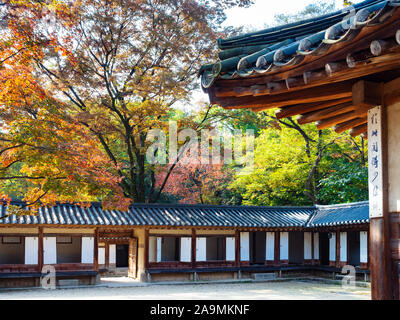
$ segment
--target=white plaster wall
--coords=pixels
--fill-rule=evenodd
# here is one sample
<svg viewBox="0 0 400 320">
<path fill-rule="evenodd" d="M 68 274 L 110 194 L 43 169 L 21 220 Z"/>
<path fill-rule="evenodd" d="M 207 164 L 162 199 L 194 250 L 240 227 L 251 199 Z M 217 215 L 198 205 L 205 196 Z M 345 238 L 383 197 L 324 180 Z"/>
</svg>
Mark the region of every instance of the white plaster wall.
<svg viewBox="0 0 400 320">
<path fill-rule="evenodd" d="M 387 107 L 388 144 L 388 185 L 389 183 L 388 194 L 389 212 L 400 212 L 400 166 L 399 162 L 400 156 L 400 102 Z"/>
<path fill-rule="evenodd" d="M 342 262 L 346 262 L 347 260 L 347 232 L 340 232 L 340 261 Z"/>
<path fill-rule="evenodd" d="M 329 260 L 332 261 L 336 261 L 336 233 L 332 233 L 332 237 L 329 240 Z"/>
<path fill-rule="evenodd" d="M 310 232 L 305 232 L 304 235 L 304 259 L 309 260 L 313 259 L 312 258 L 312 233 Z"/>
<path fill-rule="evenodd" d="M 318 260 L 319 258 L 319 233 L 314 233 L 314 259 Z"/>
<path fill-rule="evenodd" d="M 360 234 L 360 262 L 365 263 L 369 262 L 368 261 L 368 232 L 366 231 L 361 231 Z"/>
</svg>

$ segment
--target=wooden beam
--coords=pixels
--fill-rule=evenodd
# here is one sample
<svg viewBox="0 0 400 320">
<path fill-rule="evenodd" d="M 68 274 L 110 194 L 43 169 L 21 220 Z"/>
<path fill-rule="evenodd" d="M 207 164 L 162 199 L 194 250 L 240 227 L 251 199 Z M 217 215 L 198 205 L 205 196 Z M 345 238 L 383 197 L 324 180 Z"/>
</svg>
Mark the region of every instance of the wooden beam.
<svg viewBox="0 0 400 320">
<path fill-rule="evenodd" d="M 375 40 L 371 42 L 370 47 L 371 53 L 375 56 L 379 56 L 389 51 L 398 46 L 398 44 L 395 39 L 387 39 L 385 40 Z"/>
<path fill-rule="evenodd" d="M 315 122 L 317 127 L 319 131 L 320 130 L 334 126 L 345 121 L 350 120 L 356 117 L 358 115 L 354 112 L 356 111 L 352 111 L 342 114 L 329 118 Z"/>
<path fill-rule="evenodd" d="M 353 53 L 349 53 L 346 57 L 346 61 L 349 68 L 355 68 L 356 66 L 366 62 L 371 58 L 375 56 L 371 53 L 370 49 L 366 50 L 364 50 L 357 52 Z"/>
<path fill-rule="evenodd" d="M 341 104 L 320 110 L 311 112 L 304 114 L 301 115 L 297 120 L 299 124 L 305 124 L 324 119 L 348 112 L 353 110 L 354 108 L 351 103 L 352 102 L 347 102 L 342 104 Z"/>
<path fill-rule="evenodd" d="M 350 134 L 353 138 L 354 137 L 367 132 L 367 123 L 360 125 L 355 127 L 350 130 Z"/>
<path fill-rule="evenodd" d="M 367 122 L 367 119 L 365 118 L 361 118 L 357 117 L 357 118 L 352 119 L 341 123 L 334 126 L 336 127 L 332 128 L 334 129 L 336 133 L 341 133 L 359 125 L 363 124 Z"/>
<path fill-rule="evenodd" d="M 389 82 L 384 84 L 383 94 L 385 105 L 390 105 L 395 104 L 395 103 L 400 101 L 400 77 Z"/>
<path fill-rule="evenodd" d="M 319 69 L 321 70 L 306 71 L 308 72 L 303 73 L 303 79 L 305 84 L 308 85 L 314 82 L 320 81 L 324 79 L 326 79 L 326 71 L 323 69 Z"/>
<path fill-rule="evenodd" d="M 352 97 L 352 83 L 344 82 L 342 83 L 338 83 L 291 92 L 287 92 L 284 94 L 271 95 L 254 97 L 249 97 L 239 98 L 235 97 L 217 100 L 217 103 L 223 107 L 228 108 L 248 108 L 255 109 L 255 111 L 260 111 L 276 107 L 305 103 L 322 102 L 327 100 L 331 100 Z"/>
<path fill-rule="evenodd" d="M 348 69 L 348 65 L 346 61 L 340 61 L 338 62 L 331 62 L 326 64 L 325 67 L 326 74 L 330 77 L 334 74 L 342 71 Z"/>
<path fill-rule="evenodd" d="M 362 110 L 361 113 L 365 112 L 370 108 L 381 104 L 383 88 L 381 84 L 362 80 L 353 84 L 352 90 L 352 94 L 353 104 L 357 109 Z"/>
<path fill-rule="evenodd" d="M 318 110 L 324 109 L 333 106 L 338 105 L 342 103 L 346 103 L 351 101 L 351 98 L 342 98 L 344 99 L 339 99 L 335 100 L 327 101 L 324 103 L 319 102 L 308 104 L 302 104 L 286 107 L 284 107 L 276 111 L 276 117 L 279 119 L 285 118 L 287 117 Z"/>
</svg>

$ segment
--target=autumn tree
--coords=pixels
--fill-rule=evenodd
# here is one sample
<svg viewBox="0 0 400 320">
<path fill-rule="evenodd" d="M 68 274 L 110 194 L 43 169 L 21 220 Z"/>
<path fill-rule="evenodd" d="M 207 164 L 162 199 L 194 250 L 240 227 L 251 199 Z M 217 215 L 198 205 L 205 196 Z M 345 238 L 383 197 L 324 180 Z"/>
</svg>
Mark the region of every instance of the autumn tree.
<svg viewBox="0 0 400 320">
<path fill-rule="evenodd" d="M 1 8 L 6 27 L 1 34 L 0 79 L 3 85 L 0 94 L 0 106 L 6 112 L 1 115 L 4 126 L 2 133 L 1 176 L 3 181 L 11 179 L 28 179 L 31 186 L 28 198 L 33 202 L 47 198 L 47 202 L 75 198 L 89 200 L 93 197 L 126 206 L 127 201 L 153 202 L 159 199 L 163 188 L 155 189 L 154 166 L 146 164 L 147 133 L 155 127 L 167 131 L 167 122 L 175 102 L 186 100 L 197 85 L 195 78 L 200 65 L 212 55 L 224 16 L 224 9 L 237 5 L 246 6 L 251 0 L 218 0 L 210 1 L 178 0 L 102 1 L 92 0 L 70 1 L 19 1 L 7 0 Z M 190 119 L 182 119 L 180 126 L 201 127 Z M 27 148 L 35 155 L 28 157 Z"/>
</svg>

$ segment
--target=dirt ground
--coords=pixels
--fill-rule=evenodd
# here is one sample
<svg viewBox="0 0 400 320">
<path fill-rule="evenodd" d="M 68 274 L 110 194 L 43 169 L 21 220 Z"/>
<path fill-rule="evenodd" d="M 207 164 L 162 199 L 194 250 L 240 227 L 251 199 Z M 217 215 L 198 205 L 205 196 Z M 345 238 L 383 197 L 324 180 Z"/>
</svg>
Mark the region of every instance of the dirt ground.
<svg viewBox="0 0 400 320">
<path fill-rule="evenodd" d="M 302 299 L 306 300 L 311 299 L 334 300 L 366 300 L 370 299 L 370 289 L 366 288 L 358 287 L 350 289 L 339 285 L 305 281 L 288 281 L 282 282 L 230 283 L 196 284 L 187 284 L 135 286 L 121 285 L 116 284 L 108 287 L 79 288 L 50 290 L 38 289 L 9 290 L 5 289 L 0 289 L 0 300 L 15 299 L 27 299 L 31 300 L 56 299 L 91 300 L 106 299 L 137 300 L 135 299 L 153 300 L 168 299 L 181 300 L 221 300 L 225 299 L 264 300 L 295 300 Z"/>
</svg>

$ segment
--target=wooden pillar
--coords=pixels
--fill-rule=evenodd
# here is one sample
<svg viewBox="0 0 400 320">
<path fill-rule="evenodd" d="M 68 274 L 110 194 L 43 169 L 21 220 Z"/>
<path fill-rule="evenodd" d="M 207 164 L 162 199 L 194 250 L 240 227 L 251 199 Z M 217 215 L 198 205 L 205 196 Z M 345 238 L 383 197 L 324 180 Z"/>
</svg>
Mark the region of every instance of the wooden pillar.
<svg viewBox="0 0 400 320">
<path fill-rule="evenodd" d="M 132 278 L 136 278 L 137 276 L 137 254 L 138 242 L 137 238 L 130 237 L 129 241 L 129 245 L 128 266 L 128 276 Z"/>
<path fill-rule="evenodd" d="M 196 268 L 196 231 L 193 227 L 191 237 L 191 266 L 193 269 Z"/>
<path fill-rule="evenodd" d="M 95 229 L 94 240 L 94 256 L 93 254 L 94 260 L 94 270 L 97 271 L 99 270 L 98 252 L 99 236 L 99 232 L 98 228 Z"/>
<path fill-rule="evenodd" d="M 109 244 L 107 241 L 105 244 L 105 267 L 108 271 L 109 267 Z"/>
<path fill-rule="evenodd" d="M 281 232 L 277 231 L 275 233 L 275 239 L 274 243 L 275 247 L 275 256 L 274 254 L 275 260 L 275 265 L 279 265 L 280 263 L 280 233 Z"/>
<path fill-rule="evenodd" d="M 42 272 L 44 261 L 44 255 L 43 236 L 43 227 L 39 227 L 38 232 L 38 268 L 40 273 Z"/>
<path fill-rule="evenodd" d="M 382 100 L 382 106 L 371 110 L 369 114 L 368 124 L 369 128 L 369 137 L 368 141 L 369 155 L 370 212 L 370 261 L 371 283 L 371 298 L 374 300 L 383 300 L 393 299 L 393 286 L 392 263 L 390 247 L 390 217 L 388 205 L 388 139 L 387 110 L 384 106 L 384 100 Z M 375 166 L 374 157 L 377 157 L 377 168 L 375 169 L 378 174 L 378 179 L 381 179 L 381 185 L 371 183 L 374 178 L 372 170 Z M 380 189 L 377 197 L 375 197 L 374 190 L 376 188 Z M 376 113 L 380 116 L 380 121 L 374 121 Z M 374 130 L 377 130 L 379 134 L 372 136 Z"/>
<path fill-rule="evenodd" d="M 240 234 L 239 230 L 236 230 L 235 233 L 235 266 L 238 267 L 240 266 Z"/>
<path fill-rule="evenodd" d="M 145 229 L 144 234 L 145 232 L 144 241 L 144 260 L 145 258 L 144 264 L 145 270 L 147 270 L 149 265 L 149 230 L 147 229 Z"/>
</svg>

